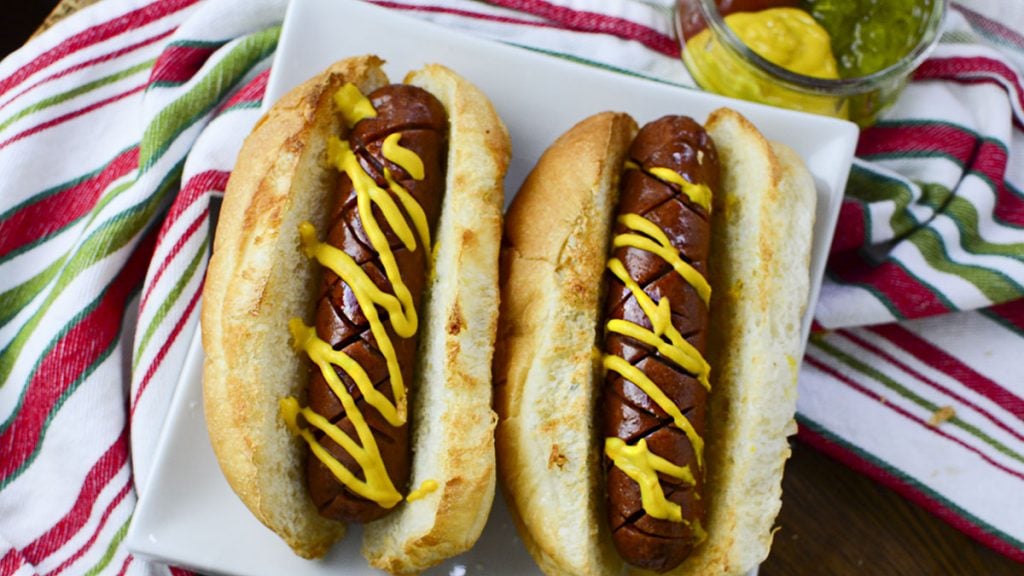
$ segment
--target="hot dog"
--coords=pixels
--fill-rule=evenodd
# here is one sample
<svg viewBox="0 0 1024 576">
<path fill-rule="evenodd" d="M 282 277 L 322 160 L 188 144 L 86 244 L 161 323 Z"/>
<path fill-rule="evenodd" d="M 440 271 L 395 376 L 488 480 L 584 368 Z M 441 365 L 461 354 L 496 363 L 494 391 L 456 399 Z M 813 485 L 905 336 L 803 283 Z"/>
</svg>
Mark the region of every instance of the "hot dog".
<svg viewBox="0 0 1024 576">
<path fill-rule="evenodd" d="M 510 156 L 507 132 L 484 94 L 449 69 L 434 64 L 408 75 L 403 84 L 388 84 L 379 58 L 368 56 L 343 60 L 297 88 L 272 107 L 247 138 L 225 192 L 203 301 L 204 406 L 211 442 L 227 481 L 255 516 L 304 557 L 321 557 L 344 532 L 346 522 L 365 522 L 363 551 L 372 566 L 395 573 L 415 573 L 469 548 L 479 536 L 490 509 L 495 483 L 490 365 L 497 320 L 497 270 L 501 228 L 502 182 Z"/>
<path fill-rule="evenodd" d="M 657 571 L 677 566 L 703 537 L 702 456 L 707 391 L 706 345 L 709 292 L 706 281 L 710 243 L 710 192 L 718 189 L 719 165 L 713 142 L 701 126 L 685 116 L 666 116 L 642 127 L 631 145 L 621 183 L 612 253 L 606 276 L 604 316 L 608 321 L 604 341 L 606 375 L 603 389 L 602 432 L 605 439 L 605 463 L 609 521 L 617 551 L 628 563 Z M 640 474 L 631 465 L 628 446 L 639 446 L 679 469 L 678 475 L 664 470 L 653 487 L 643 488 L 632 475 Z M 679 338 L 662 355 L 657 348 L 654 323 L 663 302 L 667 324 L 661 332 Z M 679 425 L 667 425 L 677 412 L 687 420 Z M 659 248 L 672 250 L 668 258 L 653 251 Z M 652 244 L 659 232 L 664 235 L 664 244 Z M 661 404 L 656 401 L 658 390 L 667 397 Z M 652 504 L 643 507 L 644 495 Z"/>
<path fill-rule="evenodd" d="M 736 111 L 714 111 L 703 127 L 687 116 L 665 116 L 639 129 L 629 115 L 600 113 L 575 125 L 546 151 L 508 209 L 502 255 L 502 307 L 495 367 L 499 473 L 516 526 L 539 566 L 548 574 L 616 574 L 624 563 L 636 569 L 679 574 L 744 573 L 768 555 L 772 523 L 779 509 L 782 466 L 789 452 L 786 436 L 792 432 L 801 320 L 809 289 L 809 259 L 815 195 L 813 181 L 795 152 L 769 142 Z"/>
<path fill-rule="evenodd" d="M 416 202 L 426 224 L 420 250 L 410 250 L 396 234 L 396 228 L 409 235 L 413 227 L 401 222 L 363 221 L 374 216 L 360 208 L 358 187 L 353 185 L 354 178 L 343 170 L 328 232 L 328 244 L 348 254 L 378 289 L 390 294 L 397 293 L 396 282 L 401 282 L 408 291 L 411 304 L 410 315 L 421 308 L 427 261 L 423 253 L 429 248 L 427 231 L 435 229 L 443 192 L 444 150 L 447 138 L 447 118 L 442 104 L 426 90 L 409 85 L 388 85 L 357 101 L 375 111 L 372 117 L 359 118 L 353 125 L 346 145 L 331 139 L 336 147 L 347 147 L 356 163 L 337 157 L 343 169 L 363 171 L 381 191 L 387 189 L 391 178 Z M 317 304 L 316 336 L 355 360 L 390 406 L 398 406 L 395 395 L 403 393 L 406 382 L 411 382 L 418 334 L 410 329 L 401 336 L 389 317 L 375 325 L 361 309 L 366 296 L 352 289 L 355 279 L 347 281 L 329 269 L 325 271 Z M 386 418 L 387 406 L 378 409 L 369 404 L 351 375 L 342 369 L 338 375 L 357 404 L 362 400 L 360 411 L 379 451 L 391 488 L 404 488 L 409 476 L 408 422 L 402 417 Z M 307 460 L 307 479 L 312 499 L 324 517 L 347 522 L 369 522 L 385 515 L 394 508 L 358 495 L 339 481 L 322 459 L 311 453 Z M 309 391 L 311 408 L 353 438 L 360 436 L 358 428 L 320 370 L 313 370 Z M 318 430 L 315 438 L 347 470 L 360 474 L 362 467 L 351 454 Z M 387 354 L 393 354 L 398 373 L 390 375 Z M 372 226 L 383 230 L 377 243 L 368 231 Z"/>
</svg>

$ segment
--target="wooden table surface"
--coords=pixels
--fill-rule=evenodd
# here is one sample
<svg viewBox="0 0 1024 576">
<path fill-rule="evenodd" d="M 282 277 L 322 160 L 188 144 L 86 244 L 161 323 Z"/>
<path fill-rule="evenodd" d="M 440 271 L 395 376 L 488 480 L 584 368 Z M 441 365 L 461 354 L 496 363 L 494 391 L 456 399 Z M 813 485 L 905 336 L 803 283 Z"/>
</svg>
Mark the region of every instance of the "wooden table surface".
<svg viewBox="0 0 1024 576">
<path fill-rule="evenodd" d="M 1024 576 L 1024 566 L 980 545 L 896 494 L 806 446 L 795 441 L 784 479 L 784 500 L 771 555 L 761 568 L 761 576 L 815 575 L 954 576 Z M 30 36 L 36 28 L 43 29 L 94 0 L 35 0 L 8 7 L 0 35 L 6 42 L 0 49 L 0 58 Z M 48 10 L 55 5 L 54 9 L 43 22 Z"/>
<path fill-rule="evenodd" d="M 1024 566 L 981 545 L 893 492 L 798 442 L 793 445 L 794 453 L 787 465 L 783 483 L 783 505 L 771 554 L 760 570 L 761 576 L 807 575 L 962 576 L 1019 576 L 1024 574 Z"/>
</svg>

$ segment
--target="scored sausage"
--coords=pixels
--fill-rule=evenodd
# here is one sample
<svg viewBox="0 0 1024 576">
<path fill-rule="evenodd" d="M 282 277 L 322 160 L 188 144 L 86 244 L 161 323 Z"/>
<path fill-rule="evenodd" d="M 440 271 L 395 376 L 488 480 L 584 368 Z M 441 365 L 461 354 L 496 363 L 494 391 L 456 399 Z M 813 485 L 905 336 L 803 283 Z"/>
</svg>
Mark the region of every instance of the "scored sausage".
<svg viewBox="0 0 1024 576">
<path fill-rule="evenodd" d="M 665 571 L 681 563 L 704 537 L 702 525 L 705 504 L 702 497 L 704 472 L 691 436 L 677 426 L 671 415 L 620 369 L 607 369 L 603 391 L 602 430 L 604 437 L 620 439 L 629 447 L 643 442 L 651 453 L 693 473 L 687 481 L 660 472 L 656 478 L 665 499 L 681 508 L 681 521 L 657 518 L 644 508 L 639 483 L 624 472 L 606 452 L 605 459 L 608 515 L 614 543 L 625 561 L 650 570 Z M 706 279 L 710 238 L 710 215 L 706 209 L 691 199 L 663 170 L 668 169 L 690 184 L 704 185 L 711 191 L 718 189 L 719 169 L 715 145 L 701 126 L 686 116 L 666 116 L 642 128 L 631 146 L 626 170 L 623 174 L 614 236 L 630 234 L 651 238 L 650 232 L 623 224 L 622 215 L 638 215 L 656 226 L 671 245 L 671 250 L 701 276 Z M 667 298 L 672 327 L 703 357 L 707 338 L 708 307 L 696 289 L 662 255 L 630 245 L 620 245 L 612 250 L 612 260 L 617 259 L 633 282 L 649 297 L 648 309 Z M 610 357 L 618 357 L 639 370 L 674 404 L 697 436 L 704 438 L 707 390 L 695 371 L 686 371 L 648 342 L 608 329 L 604 338 L 605 367 Z M 658 332 L 637 296 L 617 275 L 608 270 L 606 277 L 605 319 L 620 319 L 652 332 Z"/>
<path fill-rule="evenodd" d="M 447 118 L 443 106 L 430 92 L 408 85 L 389 85 L 367 95 L 377 116 L 360 120 L 349 133 L 349 143 L 363 169 L 384 191 L 388 189 L 384 168 L 423 208 L 430 229 L 434 228 L 440 213 L 447 151 Z M 336 350 L 343 351 L 361 365 L 376 387 L 391 403 L 395 401 L 385 360 L 351 288 L 333 272 L 325 268 L 316 308 L 316 333 Z M 349 254 L 383 292 L 394 292 L 360 218 L 355 190 L 347 174 L 342 173 L 331 214 L 327 243 Z M 307 461 L 307 480 L 312 500 L 324 517 L 347 522 L 367 522 L 381 517 L 391 511 L 350 491 L 311 453 Z M 391 481 L 400 491 L 408 484 L 411 460 L 408 423 L 394 427 L 364 400 L 354 381 L 339 366 L 334 369 L 353 398 L 372 430 Z M 375 206 L 373 213 L 394 254 L 403 282 L 409 288 L 416 310 L 420 310 L 428 270 L 423 245 L 414 252 L 407 250 Z M 313 367 L 309 395 L 310 408 L 333 422 L 350 437 L 358 438 L 353 425 L 336 395 L 330 389 L 319 370 Z M 377 310 L 394 347 L 405 386 L 410 385 L 419 334 L 404 339 L 395 334 L 385 310 Z M 386 137 L 400 131 L 399 145 L 415 153 L 423 163 L 424 177 L 417 181 L 398 165 L 386 159 L 381 149 Z M 315 438 L 360 481 L 366 479 L 358 463 L 343 449 L 317 429 Z"/>
</svg>

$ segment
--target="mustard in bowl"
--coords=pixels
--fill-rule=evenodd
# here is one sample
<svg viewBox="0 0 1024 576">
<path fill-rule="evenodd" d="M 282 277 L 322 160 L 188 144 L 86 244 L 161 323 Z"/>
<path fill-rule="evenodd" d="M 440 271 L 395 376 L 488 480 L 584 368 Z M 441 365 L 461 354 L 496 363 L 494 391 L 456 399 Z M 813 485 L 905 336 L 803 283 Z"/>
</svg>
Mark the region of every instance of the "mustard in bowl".
<svg viewBox="0 0 1024 576">
<path fill-rule="evenodd" d="M 678 0 L 676 22 L 682 58 L 699 87 L 723 95 L 850 120 L 864 127 L 873 123 L 880 112 L 893 103 L 914 71 L 938 41 L 948 0 L 718 0 Z"/>
</svg>

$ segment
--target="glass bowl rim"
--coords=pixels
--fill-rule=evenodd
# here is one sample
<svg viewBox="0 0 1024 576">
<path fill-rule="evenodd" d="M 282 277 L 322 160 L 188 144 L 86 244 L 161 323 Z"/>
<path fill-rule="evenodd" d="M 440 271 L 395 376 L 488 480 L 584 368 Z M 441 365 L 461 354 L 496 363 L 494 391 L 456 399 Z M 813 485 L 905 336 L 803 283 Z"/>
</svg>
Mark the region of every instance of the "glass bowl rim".
<svg viewBox="0 0 1024 576">
<path fill-rule="evenodd" d="M 733 55 L 754 66 L 758 71 L 784 83 L 789 88 L 807 94 L 837 96 L 853 96 L 874 90 L 890 82 L 902 80 L 915 70 L 928 56 L 938 43 L 948 11 L 949 0 L 936 0 L 931 12 L 925 30 L 917 44 L 899 60 L 885 68 L 865 76 L 835 79 L 818 78 L 793 72 L 769 61 L 749 48 L 724 21 L 724 17 L 720 14 L 714 0 L 690 0 L 698 9 L 706 24 Z M 686 39 L 683 33 L 679 6 L 688 0 L 680 0 L 677 4 L 675 23 L 677 39 L 682 51 L 686 50 Z"/>
</svg>

